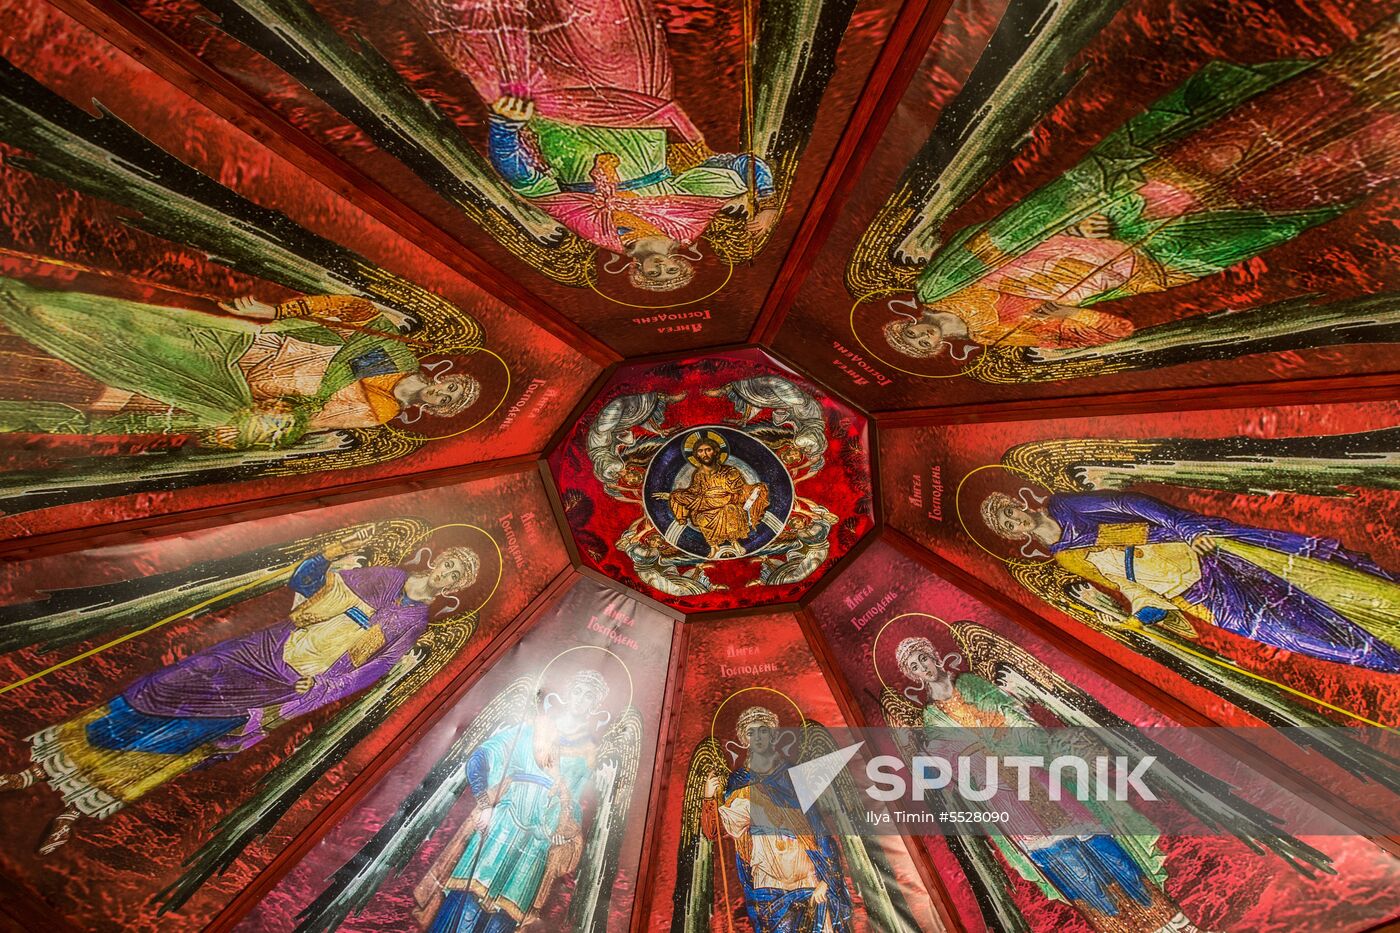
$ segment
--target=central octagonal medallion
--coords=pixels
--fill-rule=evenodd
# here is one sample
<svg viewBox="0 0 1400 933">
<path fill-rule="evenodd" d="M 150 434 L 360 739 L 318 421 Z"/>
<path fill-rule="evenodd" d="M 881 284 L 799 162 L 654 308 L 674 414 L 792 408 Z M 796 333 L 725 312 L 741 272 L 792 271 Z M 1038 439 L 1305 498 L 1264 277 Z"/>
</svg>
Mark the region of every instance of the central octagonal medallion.
<svg viewBox="0 0 1400 933">
<path fill-rule="evenodd" d="M 868 427 L 866 417 L 760 351 L 746 350 L 620 368 L 549 457 L 550 470 L 581 562 L 633 588 L 691 613 L 796 600 L 873 526 Z"/>
</svg>

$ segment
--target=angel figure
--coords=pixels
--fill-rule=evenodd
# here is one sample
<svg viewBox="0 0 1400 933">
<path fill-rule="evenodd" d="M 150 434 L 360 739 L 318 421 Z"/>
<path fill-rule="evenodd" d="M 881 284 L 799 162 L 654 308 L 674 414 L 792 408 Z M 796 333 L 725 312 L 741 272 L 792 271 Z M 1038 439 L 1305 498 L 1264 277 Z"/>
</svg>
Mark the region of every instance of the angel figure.
<svg viewBox="0 0 1400 933">
<path fill-rule="evenodd" d="M 1070 359 L 1058 351 L 1117 344 L 1135 333 L 1123 302 L 1135 296 L 1186 286 L 1253 260 L 1332 220 L 1395 179 L 1400 169 L 1400 114 L 1389 104 L 1400 76 L 1400 18 L 1388 15 L 1324 58 L 1243 64 L 1210 61 L 1174 89 L 1101 139 L 1083 160 L 988 221 L 963 229 L 942 242 L 942 225 L 998 169 L 1076 81 L 1073 61 L 1121 4 L 1096 0 L 1026 4 L 1007 17 L 991 46 L 1021 58 L 987 60 L 931 136 L 854 257 L 848 278 L 869 294 L 877 278 L 886 288 L 913 289 L 917 315 L 897 315 L 883 327 L 888 346 L 906 357 L 936 358 L 957 338 L 985 347 L 1035 348 L 1031 360 Z M 1269 348 L 1263 336 L 1236 335 L 1227 316 L 1217 315 L 1196 331 L 1159 325 L 1155 329 L 1175 347 L 1209 348 L 1214 326 L 1236 339 L 1232 357 Z M 1330 343 L 1324 328 L 1302 324 L 1286 338 L 1299 347 Z"/>
<path fill-rule="evenodd" d="M 1228 786 L 1147 739 L 1125 721 L 1013 643 L 974 622 L 960 622 L 948 627 L 961 652 L 940 653 L 930 638 L 916 635 L 902 638 L 894 653 L 899 672 L 913 685 L 900 692 L 886 686 L 880 701 L 887 723 L 940 743 L 984 740 L 964 738 L 961 730 L 1044 729 L 1048 725 L 1094 729 L 1095 754 L 1158 758 L 1147 780 L 1159 799 L 1175 801 L 1208 825 L 1223 827 L 1257 849 L 1269 848 L 1300 870 L 1329 864 L 1325 855 L 1277 829 L 1274 817 L 1235 797 Z M 1029 801 L 996 799 L 996 808 L 1018 807 L 1017 827 L 1036 826 L 1037 832 L 1012 834 L 990 830 L 987 835 L 947 837 L 950 844 L 999 931 L 1028 933 L 1029 928 L 1011 896 L 1010 877 L 1031 881 L 1040 896 L 1069 905 L 1092 929 L 1115 933 L 1190 933 L 1200 930 L 1165 890 L 1166 877 L 1157 828 L 1138 811 L 1089 799 L 1052 801 L 1044 785 L 1031 781 Z M 1110 830 L 1088 833 L 1079 832 L 1085 822 Z M 961 796 L 953 806 L 960 809 L 969 805 Z"/>
<path fill-rule="evenodd" d="M 616 874 L 622 835 L 640 754 L 641 719 L 630 705 L 615 720 L 603 704 L 612 689 L 602 672 L 585 668 L 570 676 L 560 692 L 543 695 L 533 680 L 523 677 L 494 698 L 433 768 L 419 787 L 303 913 L 300 931 L 331 931 L 367 902 L 392 869 L 401 869 L 442 823 L 462 795 L 470 793 L 473 807 L 414 889 L 414 915 L 422 929 L 435 933 L 506 933 L 543 927 L 545 913 L 566 900 L 570 930 L 588 933 L 605 929 L 609 895 Z"/>
<path fill-rule="evenodd" d="M 605 266 L 639 290 L 670 292 L 693 281 L 704 237 L 730 265 L 749 258 L 762 247 L 778 219 L 793 170 L 811 135 L 819 102 L 835 68 L 836 51 L 855 5 L 847 0 L 764 0 L 744 15 L 753 28 L 742 49 L 748 106 L 732 121 L 738 143 L 730 152 L 714 152 L 690 117 L 676 87 L 662 9 L 650 0 L 599 0 L 583 6 L 554 0 L 412 0 L 426 37 L 471 86 L 486 111 L 486 153 L 478 152 L 458 124 L 424 101 L 412 83 L 386 65 L 394 57 L 342 36 L 305 0 L 204 0 L 233 38 L 272 60 L 520 257 L 560 282 L 583 287 L 595 281 L 593 250 L 611 254 Z"/>
<path fill-rule="evenodd" d="M 708 932 L 717 893 L 723 916 L 732 917 L 730 870 L 753 933 L 852 933 L 856 928 L 854 896 L 858 893 L 876 930 L 913 932 L 917 928 L 899 891 L 888 889 L 886 880 L 893 877 L 882 851 L 856 835 L 839 832 L 852 827 L 831 808 L 801 809 L 789 770 L 796 763 L 782 746 L 783 731 L 776 713 L 761 705 L 743 710 L 736 721 L 732 770 L 713 738 L 704 739 L 692 755 L 682 808 L 686 818 L 679 849 L 673 933 Z M 835 747 L 828 732 L 811 722 L 803 724 L 804 753 L 815 757 Z"/>
<path fill-rule="evenodd" d="M 1400 669 L 1400 578 L 1332 539 L 1256 527 L 1182 509 L 1141 493 L 1105 491 L 1055 493 L 1034 507 L 998 491 L 984 498 L 980 510 L 983 521 L 995 534 L 1012 541 L 1032 542 L 1049 552 L 1056 564 L 1080 580 L 1074 596 L 1114 625 L 1151 626 L 1213 625 L 1239 636 L 1314 658 L 1392 673 Z"/>
<path fill-rule="evenodd" d="M 77 290 L 58 290 L 0 277 L 0 446 L 20 452 L 0 479 L 0 510 L 23 511 L 146 492 L 370 466 L 410 455 L 437 436 L 453 433 L 480 398 L 483 382 L 460 365 L 486 347 L 486 334 L 472 315 L 445 298 L 379 266 L 373 259 L 315 233 L 284 213 L 254 202 L 160 148 L 98 102 L 94 113 L 76 106 L 0 56 L 0 140 L 23 154 L 23 170 L 120 210 L 123 223 L 236 273 L 302 296 L 273 305 L 243 296 L 224 302 L 220 309 L 147 303 Z M 183 297 L 192 291 L 174 282 L 141 282 Z M 69 266 L 73 257 L 34 255 L 34 264 Z M 120 270 L 94 269 L 106 277 Z"/>
<path fill-rule="evenodd" d="M 475 403 L 481 392 L 477 379 L 459 372 L 427 373 L 420 360 L 426 349 L 400 335 L 411 321 L 404 313 L 364 298 L 342 295 L 307 296 L 272 306 L 246 297 L 224 306 L 224 314 L 147 304 L 79 292 L 42 290 L 13 279 L 0 278 L 0 325 L 25 344 L 2 354 L 11 360 L 0 379 L 0 432 L 83 435 L 191 435 L 204 447 L 243 450 L 292 448 L 308 434 L 380 426 L 423 415 L 451 418 Z M 36 349 L 49 357 L 45 370 L 36 374 Z"/>
<path fill-rule="evenodd" d="M 100 602 L 97 612 L 60 612 L 15 623 L 53 642 L 84 636 L 98 621 L 74 617 L 88 614 L 113 624 L 129 623 L 180 604 L 212 612 L 284 583 L 292 598 L 284 619 L 267 627 L 219 642 L 136 679 L 116 696 L 29 737 L 31 765 L 0 777 L 0 790 L 16 791 L 47 784 L 64 802 L 39 850 L 47 855 L 67 843 L 80 816 L 105 819 L 187 772 L 229 759 L 285 727 L 287 723 L 386 683 L 395 684 L 428 655 L 422 641 L 431 621 L 433 603 L 474 584 L 481 565 L 475 550 L 448 546 L 421 566 L 364 566 L 376 534 L 371 526 L 334 539 L 306 558 L 269 572 L 243 574 L 246 586 L 231 585 L 227 577 L 187 572 L 191 588 L 151 590 L 148 596 Z M 213 590 L 215 597 L 201 602 L 197 594 Z M 357 707 L 360 722 L 369 712 Z"/>
</svg>

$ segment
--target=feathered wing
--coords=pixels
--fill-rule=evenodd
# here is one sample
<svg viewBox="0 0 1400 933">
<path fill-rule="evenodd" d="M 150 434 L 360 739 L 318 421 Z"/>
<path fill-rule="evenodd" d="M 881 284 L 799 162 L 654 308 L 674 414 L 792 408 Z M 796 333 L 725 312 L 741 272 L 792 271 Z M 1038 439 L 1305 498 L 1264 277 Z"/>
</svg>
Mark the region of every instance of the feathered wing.
<svg viewBox="0 0 1400 933">
<path fill-rule="evenodd" d="M 716 850 L 716 842 L 706 835 L 702 826 L 702 815 L 705 802 L 704 788 L 708 779 L 715 777 L 726 781 L 730 772 L 718 742 L 708 737 L 699 743 L 692 755 L 687 773 L 682 806 L 681 831 L 677 857 L 676 885 L 674 894 L 671 933 L 709 933 L 709 923 L 713 906 L 716 859 L 724 857 Z"/>
<path fill-rule="evenodd" d="M 463 793 L 469 789 L 465 769 L 467 758 L 480 743 L 502 728 L 520 727 L 536 708 L 534 679 L 522 676 L 496 695 L 483 709 L 395 812 L 346 864 L 336 871 L 321 894 L 299 914 L 298 932 L 335 930 L 352 914 L 361 910 L 391 873 L 400 873 L 446 818 Z"/>
<path fill-rule="evenodd" d="M 284 213 L 258 205 L 160 148 L 95 101 L 95 116 L 63 99 L 7 60 L 0 57 L 0 139 L 25 153 L 9 161 L 18 167 L 136 213 L 124 222 L 155 236 L 206 252 L 216 261 L 238 271 L 311 295 L 356 294 L 395 308 L 422 324 L 418 334 L 440 352 L 464 353 L 483 345 L 482 327 L 470 314 L 438 295 L 381 268 L 365 257 L 309 230 Z"/>
<path fill-rule="evenodd" d="M 219 28 L 290 75 L 436 191 L 460 207 L 470 220 L 527 263 L 563 284 L 586 287 L 593 281 L 592 247 L 512 190 L 463 134 L 461 128 L 413 88 L 376 49 L 360 36 L 353 42 L 341 37 L 306 0 L 203 0 L 203 5 L 220 16 Z M 429 38 L 464 26 L 459 6 L 422 4 Z"/>
<path fill-rule="evenodd" d="M 917 933 L 921 928 L 908 905 L 882 848 L 873 839 L 867 839 L 855 825 L 855 815 L 865 813 L 867 808 L 863 796 L 849 772 L 843 769 L 831 784 L 830 791 L 818 798 L 818 805 L 827 825 L 839 841 L 847 873 L 862 901 L 872 928 L 883 933 Z M 839 750 L 828 730 L 819 723 L 808 721 L 802 727 L 801 761 L 809 761 Z"/>
<path fill-rule="evenodd" d="M 622 842 L 639 768 L 643 735 L 643 723 L 637 709 L 629 706 L 604 736 L 597 753 L 595 773 L 604 768 L 616 769 L 607 787 L 599 787 L 599 799 L 577 872 L 574 893 L 570 906 L 571 933 L 600 933 L 608 928 L 610 892 L 615 881 L 621 855 Z"/>
<path fill-rule="evenodd" d="M 35 646 L 46 651 L 102 635 L 115 635 L 163 621 L 216 612 L 283 586 L 301 561 L 362 530 L 373 529 L 374 537 L 364 549 L 373 563 L 397 563 L 408 543 L 428 529 L 420 519 L 394 519 L 347 526 L 284 544 L 270 546 L 236 555 L 200 562 L 178 570 L 105 584 L 46 591 L 40 600 L 0 608 L 0 653 Z"/>
<path fill-rule="evenodd" d="M 44 470 L 14 471 L 0 477 L 0 514 L 20 514 L 58 506 L 196 485 L 211 485 L 376 465 L 402 457 L 424 446 L 424 439 L 406 432 L 375 429 L 350 429 L 308 432 L 290 447 L 276 450 L 231 450 L 187 446 L 178 455 L 116 454 L 66 459 Z"/>
<path fill-rule="evenodd" d="M 855 0 L 761 0 L 758 6 L 757 29 L 752 56 L 753 108 L 751 119 L 746 119 L 741 137 L 747 141 L 749 151 L 765 160 L 773 170 L 775 193 L 763 206 L 783 210 L 802 154 L 811 137 L 820 104 L 835 69 L 837 50 L 856 5 Z M 748 260 L 764 247 L 767 235 L 757 239 L 747 229 L 743 219 L 722 214 L 712 220 L 707 236 L 719 257 L 730 263 Z"/>
<path fill-rule="evenodd" d="M 1400 792 L 1400 767 L 1393 758 L 1365 744 L 1349 738 L 1334 720 L 1302 704 L 1283 688 L 1238 666 L 1201 645 L 1186 645 L 1181 632 L 1136 629 L 1107 624 L 1091 609 L 1069 595 L 1068 588 L 1079 580 L 1052 562 L 1017 562 L 1008 565 L 1015 580 L 1046 604 L 1102 634 L 1128 645 L 1132 650 L 1196 682 L 1204 681 L 1215 694 L 1271 726 L 1289 729 L 1289 737 L 1298 744 L 1313 749 L 1356 776 Z"/>
<path fill-rule="evenodd" d="M 1150 756 L 1158 761 L 1142 778 L 1159 798 L 1173 800 L 1207 826 L 1231 833 L 1256 851 L 1271 850 L 1306 875 L 1314 868 L 1331 871 L 1328 856 L 1282 830 L 1279 819 L 1237 797 L 1228 783 L 1210 775 L 1155 742 L 1083 690 L 1077 688 L 1010 640 L 978 624 L 966 622 L 952 626 L 952 633 L 964 651 L 974 672 L 1020 699 L 1050 712 L 1065 726 L 1090 729 L 1116 755 L 1124 755 L 1135 761 Z"/>
<path fill-rule="evenodd" d="M 1008 469 L 1043 483 L 1047 488 L 1066 492 L 1131 488 L 1144 483 L 1162 483 L 1180 487 L 1219 490 L 1249 495 L 1270 495 L 1282 492 L 1311 496 L 1350 497 L 1355 487 L 1389 490 L 1400 489 L 1400 427 L 1348 434 L 1277 437 L 1175 438 L 1120 440 L 1093 438 L 1052 439 L 1017 445 L 1007 450 L 1000 460 Z"/>
<path fill-rule="evenodd" d="M 977 902 L 985 917 L 992 921 L 991 928 L 1008 933 L 1031 933 L 1031 928 L 1010 894 L 1008 880 L 994 844 L 989 836 L 952 834 L 945 837 L 946 842 L 971 886 Z M 923 726 L 922 709 L 886 686 L 881 692 L 880 701 L 885 721 L 893 730 L 920 730 Z M 936 791 L 925 801 L 940 809 L 962 809 L 955 801 L 948 800 L 945 806 L 945 792 Z M 905 754 L 911 756 L 917 753 L 915 733 L 908 733 L 902 743 Z"/>
<path fill-rule="evenodd" d="M 847 267 L 847 285 L 855 297 L 889 289 L 912 290 L 917 266 L 927 261 L 942 243 L 943 223 L 1021 149 L 1038 123 L 1078 81 L 1078 72 L 1068 70 L 1073 59 L 1102 29 L 1122 5 L 1123 0 L 1011 0 L 987 46 L 960 92 L 941 110 L 935 127 L 858 245 Z"/>
</svg>

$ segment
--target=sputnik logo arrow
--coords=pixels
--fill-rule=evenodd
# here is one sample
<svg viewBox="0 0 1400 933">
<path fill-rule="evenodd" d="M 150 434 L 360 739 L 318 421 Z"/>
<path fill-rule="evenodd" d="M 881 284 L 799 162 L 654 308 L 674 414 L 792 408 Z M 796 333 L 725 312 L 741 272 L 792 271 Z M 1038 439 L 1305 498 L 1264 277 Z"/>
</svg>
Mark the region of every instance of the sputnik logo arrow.
<svg viewBox="0 0 1400 933">
<path fill-rule="evenodd" d="M 806 813 L 821 795 L 844 769 L 866 742 L 862 741 L 791 767 L 789 771 L 802 812 Z"/>
</svg>

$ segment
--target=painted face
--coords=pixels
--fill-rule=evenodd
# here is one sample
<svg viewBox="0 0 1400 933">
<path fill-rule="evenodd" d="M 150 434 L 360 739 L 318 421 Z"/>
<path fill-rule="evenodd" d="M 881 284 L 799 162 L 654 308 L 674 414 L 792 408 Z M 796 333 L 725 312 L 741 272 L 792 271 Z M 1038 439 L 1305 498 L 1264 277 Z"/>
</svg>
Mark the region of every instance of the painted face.
<svg viewBox="0 0 1400 933">
<path fill-rule="evenodd" d="M 1006 537 L 1019 537 L 1030 534 L 1035 528 L 1035 515 L 1029 510 L 1019 505 L 1012 503 L 1008 503 L 999 510 L 996 516 L 996 530 Z"/>
<path fill-rule="evenodd" d="M 448 556 L 440 559 L 430 567 L 428 580 L 430 586 L 441 592 L 448 592 L 460 586 L 467 579 L 468 569 L 465 563 L 455 557 Z"/>
<path fill-rule="evenodd" d="M 943 669 L 938 658 L 927 651 L 919 650 L 905 661 L 903 668 L 907 676 L 921 684 L 940 679 L 943 675 Z"/>
<path fill-rule="evenodd" d="M 638 272 L 640 278 L 652 286 L 663 285 L 681 281 L 691 273 L 691 267 L 687 261 L 673 255 L 650 255 L 640 260 Z"/>
<path fill-rule="evenodd" d="M 432 383 L 419 390 L 418 399 L 424 405 L 436 408 L 449 407 L 457 403 L 462 397 L 465 391 L 465 386 L 460 380 L 451 379 Z"/>
<path fill-rule="evenodd" d="M 575 681 L 569 685 L 566 694 L 566 703 L 571 712 L 580 716 L 585 715 L 593 711 L 601 700 L 596 688 L 582 681 Z"/>
<path fill-rule="evenodd" d="M 752 726 L 748 731 L 747 738 L 751 752 L 761 754 L 766 754 L 772 751 L 776 745 L 777 739 L 777 730 L 767 726 Z"/>
<path fill-rule="evenodd" d="M 703 464 L 707 466 L 715 465 L 718 455 L 718 451 L 713 445 L 707 442 L 702 442 L 694 448 L 695 457 Z"/>
<path fill-rule="evenodd" d="M 923 321 L 908 324 L 902 329 L 907 342 L 920 349 L 931 352 L 936 350 L 943 344 L 943 337 L 941 329 L 935 324 Z"/>
</svg>

